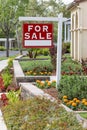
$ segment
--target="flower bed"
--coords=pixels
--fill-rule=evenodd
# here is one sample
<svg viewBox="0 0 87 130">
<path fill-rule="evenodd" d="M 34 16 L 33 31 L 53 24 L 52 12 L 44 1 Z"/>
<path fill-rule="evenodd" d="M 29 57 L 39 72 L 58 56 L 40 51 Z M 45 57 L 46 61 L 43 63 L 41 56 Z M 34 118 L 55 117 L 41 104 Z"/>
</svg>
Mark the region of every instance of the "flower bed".
<svg viewBox="0 0 87 130">
<path fill-rule="evenodd" d="M 54 87 L 55 89 L 56 85 L 56 81 L 55 80 L 51 81 L 46 80 L 44 81 L 36 80 L 36 86 L 42 89 L 46 89 Z"/>
<path fill-rule="evenodd" d="M 86 98 L 79 100 L 78 98 L 74 98 L 71 100 L 70 98 L 69 100 L 67 96 L 63 96 L 63 99 L 62 100 L 65 105 L 71 109 L 77 111 L 81 111 L 86 110 L 87 112 L 87 99 L 84 99 Z"/>
<path fill-rule="evenodd" d="M 80 125 L 73 114 L 74 113 L 68 113 L 61 107 L 57 103 L 51 102 L 49 100 L 34 98 L 33 98 L 26 101 L 21 101 L 14 104 L 11 104 L 3 108 L 2 110 L 5 121 L 8 128 L 8 129 L 12 129 L 19 130 L 17 129 L 28 130 L 49 130 L 66 130 L 68 128 L 70 130 L 84 130 Z"/>
</svg>

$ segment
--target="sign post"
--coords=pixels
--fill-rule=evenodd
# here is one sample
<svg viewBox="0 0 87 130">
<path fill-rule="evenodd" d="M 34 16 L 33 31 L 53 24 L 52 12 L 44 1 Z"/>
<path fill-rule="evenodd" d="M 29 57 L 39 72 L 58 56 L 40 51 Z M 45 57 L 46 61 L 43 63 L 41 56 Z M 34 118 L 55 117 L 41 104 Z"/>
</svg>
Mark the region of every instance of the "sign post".
<svg viewBox="0 0 87 130">
<path fill-rule="evenodd" d="M 52 21 L 58 22 L 58 30 L 57 45 L 57 64 L 56 68 L 57 66 L 56 71 L 56 81 L 57 83 L 56 88 L 59 83 L 61 76 L 61 60 L 62 46 L 62 23 L 67 20 L 67 18 L 63 18 L 63 14 L 62 13 L 57 16 L 59 17 L 19 17 L 19 21 L 50 21 L 54 22 Z M 51 34 L 49 37 L 51 39 L 45 39 L 47 40 L 51 40 L 52 36 L 51 38 Z M 36 38 L 37 36 L 38 35 L 31 37 L 34 38 L 35 37 Z M 39 30 L 40 30 L 38 26 L 38 30 L 37 28 L 36 31 Z M 25 42 L 25 47 L 27 45 Z M 33 40 L 37 40 L 38 39 L 33 39 Z M 50 33 L 52 32 L 47 31 Z M 28 39 L 28 36 L 27 37 Z M 25 41 L 25 38 L 24 39 Z M 28 44 L 29 46 L 29 43 Z"/>
<path fill-rule="evenodd" d="M 56 85 L 58 85 L 61 78 L 61 62 L 62 48 L 62 28 L 63 20 L 62 22 L 63 16 L 62 12 L 61 14 L 58 15 L 59 20 L 58 23 L 58 30 L 57 43 L 57 57 L 56 70 L 56 80 L 57 84 Z M 58 86 L 56 86 L 56 87 L 57 87 Z"/>
</svg>

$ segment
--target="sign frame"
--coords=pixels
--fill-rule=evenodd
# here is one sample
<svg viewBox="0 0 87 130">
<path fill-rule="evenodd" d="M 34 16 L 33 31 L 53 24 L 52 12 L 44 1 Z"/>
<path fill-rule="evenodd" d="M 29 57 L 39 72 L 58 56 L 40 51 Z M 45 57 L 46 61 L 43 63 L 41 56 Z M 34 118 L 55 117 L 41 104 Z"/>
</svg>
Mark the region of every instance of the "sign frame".
<svg viewBox="0 0 87 130">
<path fill-rule="evenodd" d="M 27 21 L 49 21 L 58 22 L 58 27 L 57 42 L 57 58 L 56 73 L 56 89 L 58 84 L 59 85 L 61 77 L 61 62 L 62 48 L 62 28 L 63 22 L 68 21 L 66 20 L 68 19 L 63 17 L 63 13 L 61 13 L 57 16 L 59 17 L 19 17 L 19 21 L 24 21 L 22 22 Z"/>
</svg>

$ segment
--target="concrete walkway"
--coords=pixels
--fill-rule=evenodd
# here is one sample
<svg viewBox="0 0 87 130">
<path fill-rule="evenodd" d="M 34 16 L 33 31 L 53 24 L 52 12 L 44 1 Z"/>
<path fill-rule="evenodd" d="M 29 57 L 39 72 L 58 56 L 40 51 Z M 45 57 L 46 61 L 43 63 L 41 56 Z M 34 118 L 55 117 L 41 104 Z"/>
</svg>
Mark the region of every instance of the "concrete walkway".
<svg viewBox="0 0 87 130">
<path fill-rule="evenodd" d="M 3 60 L 1 61 L 0 62 L 0 73 L 8 64 L 8 60 Z"/>
<path fill-rule="evenodd" d="M 0 111 L 0 130 L 7 130 L 6 124 L 5 124 L 1 110 Z M 8 64 L 8 60 L 3 60 L 1 61 L 0 62 L 0 73 Z"/>
</svg>

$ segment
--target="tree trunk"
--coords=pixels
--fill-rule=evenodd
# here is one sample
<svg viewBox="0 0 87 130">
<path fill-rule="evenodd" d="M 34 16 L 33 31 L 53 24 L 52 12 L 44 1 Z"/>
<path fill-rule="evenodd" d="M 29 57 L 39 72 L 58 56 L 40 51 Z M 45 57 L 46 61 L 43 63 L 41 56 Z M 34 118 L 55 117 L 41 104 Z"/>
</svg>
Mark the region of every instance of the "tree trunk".
<svg viewBox="0 0 87 130">
<path fill-rule="evenodd" d="M 6 41 L 7 41 L 6 44 L 6 57 L 9 57 L 9 36 L 7 36 Z"/>
</svg>

